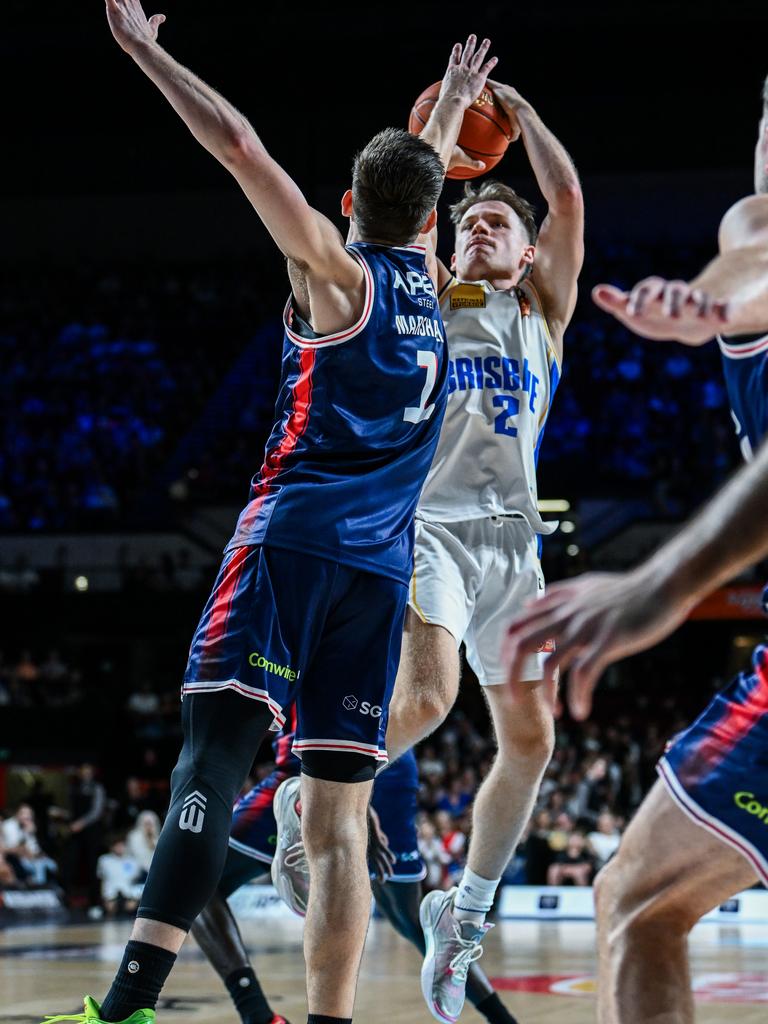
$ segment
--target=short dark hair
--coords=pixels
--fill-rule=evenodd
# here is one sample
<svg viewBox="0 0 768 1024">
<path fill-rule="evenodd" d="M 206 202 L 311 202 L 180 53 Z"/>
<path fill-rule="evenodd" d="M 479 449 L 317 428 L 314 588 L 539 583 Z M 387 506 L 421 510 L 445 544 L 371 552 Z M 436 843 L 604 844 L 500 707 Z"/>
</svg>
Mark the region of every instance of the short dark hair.
<svg viewBox="0 0 768 1024">
<path fill-rule="evenodd" d="M 352 188 L 354 215 L 361 237 L 396 245 L 408 244 L 414 240 L 437 202 L 442 188 L 445 171 L 439 156 L 432 145 L 402 129 L 386 128 L 373 137 L 354 158 Z"/>
<path fill-rule="evenodd" d="M 470 208 L 478 203 L 490 201 L 499 201 L 508 205 L 515 212 L 522 222 L 528 236 L 530 244 L 535 245 L 538 237 L 538 229 L 534 215 L 534 208 L 531 204 L 516 193 L 514 189 L 495 179 L 487 179 L 478 186 L 474 186 L 468 182 L 465 184 L 464 195 L 461 200 L 449 207 L 452 223 L 457 226 Z"/>
</svg>

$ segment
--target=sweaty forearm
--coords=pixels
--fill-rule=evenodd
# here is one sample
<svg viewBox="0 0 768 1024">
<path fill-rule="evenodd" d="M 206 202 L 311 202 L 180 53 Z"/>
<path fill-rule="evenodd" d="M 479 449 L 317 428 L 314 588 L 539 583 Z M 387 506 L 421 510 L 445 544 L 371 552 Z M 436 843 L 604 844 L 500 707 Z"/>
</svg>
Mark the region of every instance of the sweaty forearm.
<svg viewBox="0 0 768 1024">
<path fill-rule="evenodd" d="M 222 163 L 228 163 L 238 154 L 244 139 L 248 139 L 251 148 L 263 148 L 248 120 L 231 104 L 218 93 L 172 57 L 156 43 L 152 42 L 138 47 L 130 54 L 138 65 L 163 94 L 197 140 Z"/>
<path fill-rule="evenodd" d="M 555 136 L 544 124 L 533 108 L 525 102 L 514 110 L 520 127 L 522 140 L 539 188 L 549 207 L 553 210 L 580 197 L 581 193 L 579 179 L 574 163 L 563 146 Z"/>
<path fill-rule="evenodd" d="M 724 328 L 730 334 L 768 330 L 768 247 L 747 247 L 724 252 L 714 259 L 696 279 L 691 282 L 691 287 L 706 293 L 713 301 L 727 303 L 727 323 Z"/>
<path fill-rule="evenodd" d="M 768 553 L 768 444 L 763 444 L 754 461 L 740 470 L 703 509 L 700 513 L 638 570 L 650 587 L 673 594 L 681 603 L 692 604 Z"/>
</svg>

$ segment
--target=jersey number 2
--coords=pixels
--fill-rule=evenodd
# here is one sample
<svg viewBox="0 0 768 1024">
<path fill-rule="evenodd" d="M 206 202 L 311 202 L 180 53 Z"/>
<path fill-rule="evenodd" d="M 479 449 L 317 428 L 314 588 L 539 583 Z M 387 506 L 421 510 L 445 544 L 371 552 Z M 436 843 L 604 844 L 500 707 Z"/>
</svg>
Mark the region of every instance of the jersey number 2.
<svg viewBox="0 0 768 1024">
<path fill-rule="evenodd" d="M 428 420 L 434 411 L 434 403 L 425 405 L 434 387 L 437 376 L 438 364 L 436 352 L 420 349 L 417 353 L 417 363 L 419 367 L 426 370 L 426 380 L 420 398 L 419 406 L 406 407 L 403 416 L 404 422 L 417 423 Z"/>
<path fill-rule="evenodd" d="M 519 401 L 516 397 L 504 394 L 493 396 L 493 403 L 494 407 L 501 407 L 503 411 L 498 414 L 494 419 L 494 433 L 515 437 L 519 434 L 516 427 L 510 425 L 509 420 L 518 414 L 520 405 Z"/>
</svg>

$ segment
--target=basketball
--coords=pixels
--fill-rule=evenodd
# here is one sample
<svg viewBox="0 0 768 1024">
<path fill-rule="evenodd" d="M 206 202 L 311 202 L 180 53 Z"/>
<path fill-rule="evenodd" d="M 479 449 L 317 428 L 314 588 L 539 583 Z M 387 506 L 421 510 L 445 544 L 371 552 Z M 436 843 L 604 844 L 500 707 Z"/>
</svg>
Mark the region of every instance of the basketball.
<svg viewBox="0 0 768 1024">
<path fill-rule="evenodd" d="M 456 168 L 448 171 L 447 177 L 454 179 L 468 179 L 484 174 L 500 161 L 513 137 L 512 129 L 506 114 L 497 101 L 491 89 L 486 86 L 480 95 L 465 112 L 457 143 L 470 157 L 485 162 L 485 168 L 480 171 L 469 168 Z M 420 134 L 427 122 L 440 91 L 441 82 L 436 82 L 421 93 L 411 109 L 408 126 L 409 131 L 414 134 Z"/>
</svg>

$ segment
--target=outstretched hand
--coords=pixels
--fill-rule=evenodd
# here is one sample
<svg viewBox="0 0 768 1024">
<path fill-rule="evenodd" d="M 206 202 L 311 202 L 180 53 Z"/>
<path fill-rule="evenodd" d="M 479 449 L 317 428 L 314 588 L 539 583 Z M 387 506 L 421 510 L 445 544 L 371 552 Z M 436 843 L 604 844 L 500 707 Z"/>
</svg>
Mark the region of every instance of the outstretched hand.
<svg viewBox="0 0 768 1024">
<path fill-rule="evenodd" d="M 640 281 L 631 291 L 626 292 L 607 284 L 597 285 L 592 292 L 593 301 L 638 335 L 654 340 L 672 340 L 695 346 L 702 345 L 726 328 L 729 322 L 729 311 L 727 303 L 703 290 L 694 288 L 687 282 L 674 280 L 670 281 L 659 277 L 650 277 Z"/>
<path fill-rule="evenodd" d="M 557 648 L 544 662 L 545 681 L 552 681 L 557 670 L 569 669 L 567 699 L 570 712 L 578 721 L 587 718 L 591 710 L 593 692 L 605 667 L 619 659 L 647 648 L 667 636 L 682 622 L 692 603 L 673 596 L 646 573 L 636 570 L 628 573 L 612 574 L 591 573 L 550 587 L 544 597 L 534 602 L 511 623 L 504 646 L 503 657 L 509 671 L 510 684 L 516 685 L 521 673 L 525 657 L 537 651 L 543 640 L 554 639 Z"/>
<path fill-rule="evenodd" d="M 487 77 L 499 61 L 495 56 L 485 60 L 490 46 L 490 40 L 486 38 L 477 47 L 477 37 L 472 33 L 463 47 L 459 42 L 454 45 L 442 83 L 439 98 L 456 98 L 467 108 L 480 96 L 486 84 Z"/>
<path fill-rule="evenodd" d="M 131 53 L 140 45 L 153 42 L 157 39 L 159 27 L 166 19 L 165 14 L 156 14 L 147 18 L 139 0 L 106 0 L 106 12 L 110 28 L 115 39 L 126 52 Z"/>
</svg>

